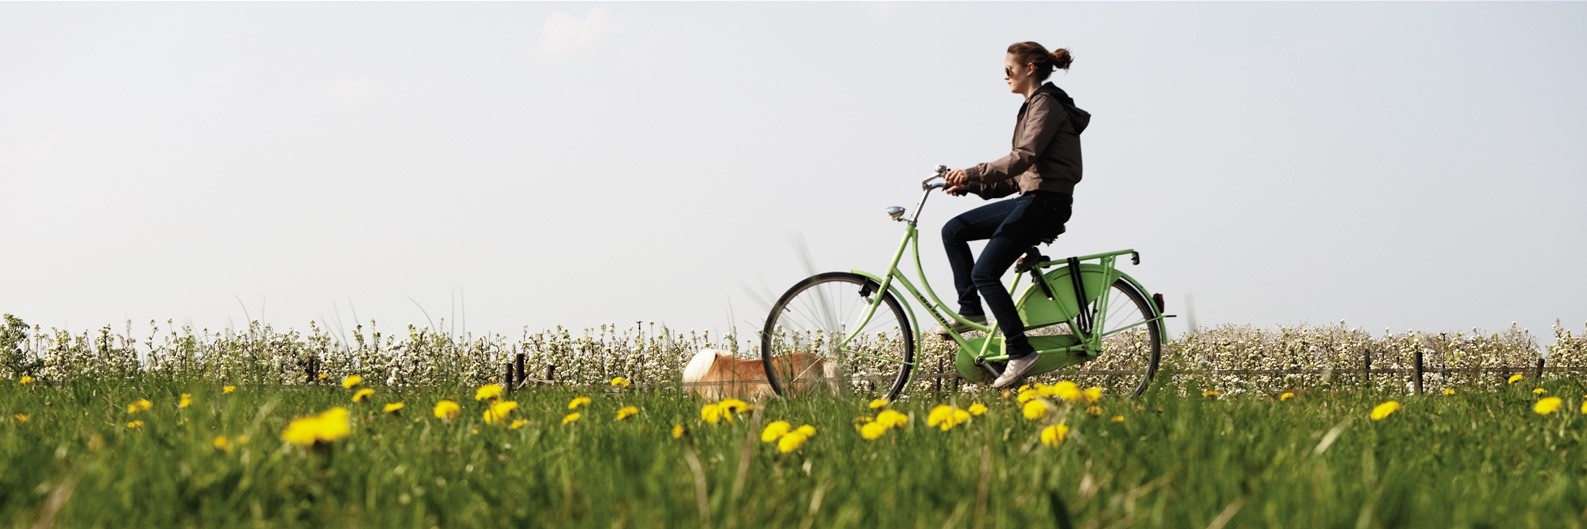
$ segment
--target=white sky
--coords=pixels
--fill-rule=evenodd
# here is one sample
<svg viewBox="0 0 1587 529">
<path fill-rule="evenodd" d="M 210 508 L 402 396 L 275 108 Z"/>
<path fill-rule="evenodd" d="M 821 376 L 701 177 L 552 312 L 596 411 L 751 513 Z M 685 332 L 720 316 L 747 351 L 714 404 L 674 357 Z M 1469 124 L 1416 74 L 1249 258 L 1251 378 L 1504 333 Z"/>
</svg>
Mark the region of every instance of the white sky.
<svg viewBox="0 0 1587 529">
<path fill-rule="evenodd" d="M 550 4 L 538 3 L 2 3 L 0 24 L 0 311 L 75 331 L 154 319 L 219 329 L 258 317 L 279 327 L 376 319 L 385 330 L 456 315 L 474 333 L 653 322 L 679 330 L 757 330 L 772 300 L 808 271 L 794 242 L 802 240 L 816 269 L 881 268 L 903 230 L 882 211 L 889 205 L 915 206 L 919 182 L 934 165 L 963 166 L 1004 155 L 1020 100 L 1002 85 L 1001 60 L 1008 43 L 1029 39 L 1074 51 L 1073 72 L 1054 77 L 1094 118 L 1084 137 L 1086 171 L 1069 228 L 1050 256 L 1135 247 L 1145 262 L 1126 269 L 1182 314 L 1192 294 L 1197 323 L 1328 324 L 1343 320 L 1370 330 L 1501 330 L 1515 320 L 1549 344 L 1555 318 L 1580 334 L 1586 321 L 1587 73 L 1587 4 L 1170 3 L 1074 4 L 736 3 Z M 926 205 L 922 254 L 932 283 L 951 300 L 951 279 L 937 234 L 943 221 L 982 202 L 938 196 Z"/>
</svg>

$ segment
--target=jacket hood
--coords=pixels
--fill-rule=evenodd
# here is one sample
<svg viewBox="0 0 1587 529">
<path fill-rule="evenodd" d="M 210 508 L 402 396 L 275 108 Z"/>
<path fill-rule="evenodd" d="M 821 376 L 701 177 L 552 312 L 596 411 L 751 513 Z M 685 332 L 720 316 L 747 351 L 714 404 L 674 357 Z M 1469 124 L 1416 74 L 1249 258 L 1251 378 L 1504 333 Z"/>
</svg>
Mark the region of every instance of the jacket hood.
<svg viewBox="0 0 1587 529">
<path fill-rule="evenodd" d="M 1075 132 L 1077 134 L 1081 133 L 1087 126 L 1091 117 L 1089 113 L 1075 106 L 1074 100 L 1063 90 L 1050 82 L 1046 82 L 1038 89 L 1038 93 L 1047 93 L 1063 104 L 1073 123 Z"/>
</svg>

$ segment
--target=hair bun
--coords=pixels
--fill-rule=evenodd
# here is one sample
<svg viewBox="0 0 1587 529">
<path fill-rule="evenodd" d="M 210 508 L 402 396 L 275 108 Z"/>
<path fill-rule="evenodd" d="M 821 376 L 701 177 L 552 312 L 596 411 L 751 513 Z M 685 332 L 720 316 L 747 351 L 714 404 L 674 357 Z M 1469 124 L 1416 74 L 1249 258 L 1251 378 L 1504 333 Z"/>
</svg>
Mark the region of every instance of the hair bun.
<svg viewBox="0 0 1587 529">
<path fill-rule="evenodd" d="M 1059 48 L 1052 52 L 1051 56 L 1053 61 L 1053 66 L 1058 69 L 1068 70 L 1069 66 L 1073 63 L 1073 58 L 1069 51 L 1065 48 Z"/>
</svg>

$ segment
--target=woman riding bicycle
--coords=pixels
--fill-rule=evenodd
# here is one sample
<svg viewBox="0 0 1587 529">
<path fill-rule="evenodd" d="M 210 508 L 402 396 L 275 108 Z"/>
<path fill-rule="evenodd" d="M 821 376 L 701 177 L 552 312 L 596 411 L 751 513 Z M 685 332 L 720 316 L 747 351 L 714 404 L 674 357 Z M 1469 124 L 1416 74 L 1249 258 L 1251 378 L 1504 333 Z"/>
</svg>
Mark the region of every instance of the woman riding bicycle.
<svg viewBox="0 0 1587 529">
<path fill-rule="evenodd" d="M 1009 46 L 1004 62 L 1005 79 L 1012 92 L 1026 97 L 1016 119 L 1011 152 L 994 161 L 951 171 L 946 175 L 948 194 L 959 196 L 972 192 L 988 200 L 1019 192 L 1019 197 L 981 206 L 954 217 L 943 226 L 942 237 L 958 292 L 959 314 L 982 324 L 987 320 L 980 304 L 983 298 L 1004 335 L 1005 350 L 1010 359 L 991 387 L 1004 388 L 1019 380 L 1039 359 L 1026 336 L 1014 302 L 1001 279 L 1021 254 L 1039 242 L 1060 235 L 1071 215 L 1073 187 L 1082 177 L 1080 133 L 1089 122 L 1089 114 L 1077 108 L 1065 92 L 1046 80 L 1056 68 L 1067 70 L 1073 58 L 1065 48 L 1050 52 L 1036 42 L 1021 42 Z M 978 259 L 973 259 L 968 241 L 989 240 Z"/>
</svg>

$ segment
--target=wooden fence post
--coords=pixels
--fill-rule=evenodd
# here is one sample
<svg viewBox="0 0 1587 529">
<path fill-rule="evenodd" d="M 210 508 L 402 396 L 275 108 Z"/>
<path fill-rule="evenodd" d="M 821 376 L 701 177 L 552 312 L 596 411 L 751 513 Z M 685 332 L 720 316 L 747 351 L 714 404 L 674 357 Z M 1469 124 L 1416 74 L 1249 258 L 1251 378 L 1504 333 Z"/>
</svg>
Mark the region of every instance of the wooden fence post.
<svg viewBox="0 0 1587 529">
<path fill-rule="evenodd" d="M 1372 360 L 1371 349 L 1364 350 L 1364 381 L 1368 388 L 1372 388 L 1371 379 L 1371 368 Z"/>
<path fill-rule="evenodd" d="M 1545 357 L 1540 355 L 1537 361 L 1536 368 L 1536 377 L 1540 382 L 1544 371 L 1545 361 Z"/>
<path fill-rule="evenodd" d="M 505 371 L 503 377 L 503 384 L 507 392 L 511 392 L 515 386 L 514 383 L 514 377 L 515 373 L 513 364 L 509 362 L 505 364 Z"/>
<path fill-rule="evenodd" d="M 1416 395 L 1422 395 L 1424 391 L 1423 380 L 1424 371 L 1423 352 L 1419 347 L 1414 354 L 1414 389 Z"/>
<path fill-rule="evenodd" d="M 555 383 L 554 374 L 556 369 L 556 365 L 552 364 L 547 366 L 546 381 L 549 383 Z"/>
<path fill-rule="evenodd" d="M 523 353 L 517 353 L 515 356 L 515 361 L 514 365 L 515 377 L 517 381 L 521 382 L 527 379 L 525 372 L 526 355 Z"/>
</svg>

